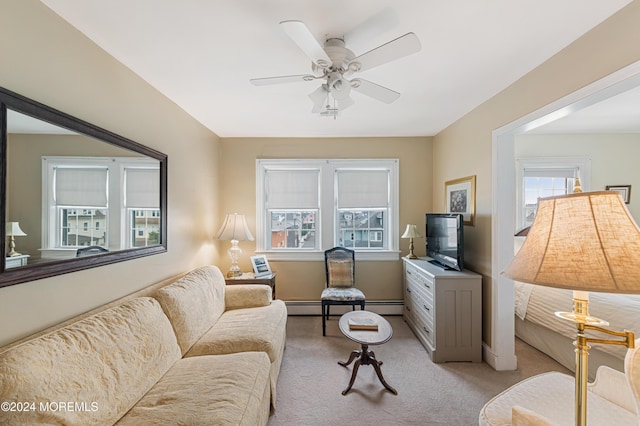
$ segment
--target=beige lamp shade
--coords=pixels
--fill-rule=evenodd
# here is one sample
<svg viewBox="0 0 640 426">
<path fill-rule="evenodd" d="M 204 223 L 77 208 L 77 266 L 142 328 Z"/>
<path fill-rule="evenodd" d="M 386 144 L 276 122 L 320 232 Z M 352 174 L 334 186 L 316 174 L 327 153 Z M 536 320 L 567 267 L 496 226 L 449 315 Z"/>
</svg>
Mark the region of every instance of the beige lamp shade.
<svg viewBox="0 0 640 426">
<path fill-rule="evenodd" d="M 7 222 L 6 224 L 6 228 L 5 235 L 8 236 L 26 236 L 27 234 L 23 232 L 19 225 L 19 222 Z"/>
<path fill-rule="evenodd" d="M 535 219 L 518 254 L 503 272 L 504 276 L 518 281 L 573 290 L 618 293 L 640 293 L 640 230 L 632 217 L 619 193 L 614 191 L 580 193 L 540 199 Z"/>
<path fill-rule="evenodd" d="M 416 225 L 411 224 L 407 224 L 405 231 L 401 237 L 402 238 L 418 238 L 422 237 L 418 231 Z"/>
<path fill-rule="evenodd" d="M 246 240 L 253 241 L 254 238 L 249 229 L 246 222 L 245 215 L 234 213 L 232 214 L 227 214 L 223 224 L 216 235 L 216 238 L 222 240 L 231 240 L 242 241 Z"/>
</svg>

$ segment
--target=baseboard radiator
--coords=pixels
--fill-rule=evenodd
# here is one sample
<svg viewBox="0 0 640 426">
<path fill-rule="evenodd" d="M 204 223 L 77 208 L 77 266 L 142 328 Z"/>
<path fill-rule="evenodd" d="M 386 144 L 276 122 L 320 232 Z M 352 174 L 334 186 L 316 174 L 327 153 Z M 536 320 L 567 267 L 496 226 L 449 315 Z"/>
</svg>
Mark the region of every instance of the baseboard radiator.
<svg viewBox="0 0 640 426">
<path fill-rule="evenodd" d="M 367 301 L 365 307 L 366 310 L 382 315 L 403 315 L 404 304 L 402 300 L 396 301 Z M 288 315 L 312 315 L 321 316 L 321 303 L 318 299 L 317 301 L 284 301 L 287 307 Z M 331 305 L 330 312 L 332 316 L 344 314 L 352 309 L 350 305 Z"/>
</svg>

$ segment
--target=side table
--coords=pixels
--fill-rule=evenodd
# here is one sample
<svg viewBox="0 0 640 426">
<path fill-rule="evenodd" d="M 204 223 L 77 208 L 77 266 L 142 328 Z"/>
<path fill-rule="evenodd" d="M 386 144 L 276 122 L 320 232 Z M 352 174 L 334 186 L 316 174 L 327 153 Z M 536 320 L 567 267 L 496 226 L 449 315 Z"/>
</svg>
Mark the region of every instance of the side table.
<svg viewBox="0 0 640 426">
<path fill-rule="evenodd" d="M 276 297 L 276 278 L 277 272 L 272 272 L 271 274 L 262 276 L 256 277 L 254 273 L 248 272 L 236 277 L 225 277 L 225 281 L 227 285 L 248 284 L 254 284 L 269 285 L 272 290 L 272 298 L 275 299 Z"/>
<path fill-rule="evenodd" d="M 378 314 L 368 311 L 359 310 L 345 313 L 339 320 L 339 327 L 342 333 L 349 339 L 361 345 L 361 350 L 353 350 L 347 362 L 338 361 L 339 365 L 346 367 L 355 360 L 351 378 L 347 388 L 341 393 L 345 396 L 353 386 L 360 365 L 372 365 L 376 373 L 378 378 L 385 388 L 397 396 L 397 390 L 388 384 L 384 378 L 381 371 L 380 366 L 383 362 L 377 360 L 373 351 L 369 350 L 369 345 L 379 345 L 385 343 L 391 339 L 393 332 L 392 328 L 389 322 Z M 349 319 L 364 320 L 377 324 L 378 330 L 351 330 L 349 324 Z"/>
</svg>

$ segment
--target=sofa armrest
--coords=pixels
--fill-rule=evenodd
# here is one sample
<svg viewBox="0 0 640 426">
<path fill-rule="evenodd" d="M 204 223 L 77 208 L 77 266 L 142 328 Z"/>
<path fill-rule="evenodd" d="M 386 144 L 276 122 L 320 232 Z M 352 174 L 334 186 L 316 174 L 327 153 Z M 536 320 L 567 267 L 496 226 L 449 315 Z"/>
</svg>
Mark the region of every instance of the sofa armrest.
<svg viewBox="0 0 640 426">
<path fill-rule="evenodd" d="M 607 400 L 635 414 L 635 403 L 634 398 L 627 382 L 626 376 L 622 373 L 607 366 L 603 366 L 598 367 L 594 382 L 588 385 L 589 390 Z"/>
<path fill-rule="evenodd" d="M 242 284 L 238 285 L 227 285 L 225 291 L 225 302 L 226 310 L 267 306 L 271 303 L 272 297 L 272 291 L 271 287 L 267 285 L 249 284 Z"/>
</svg>

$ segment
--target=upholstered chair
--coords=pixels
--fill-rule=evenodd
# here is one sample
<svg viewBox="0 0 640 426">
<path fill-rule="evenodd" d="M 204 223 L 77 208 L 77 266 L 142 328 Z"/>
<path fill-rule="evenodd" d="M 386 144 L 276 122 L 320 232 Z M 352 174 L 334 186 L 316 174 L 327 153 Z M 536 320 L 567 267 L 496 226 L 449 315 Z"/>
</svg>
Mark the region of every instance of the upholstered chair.
<svg viewBox="0 0 640 426">
<path fill-rule="evenodd" d="M 323 336 L 326 336 L 326 321 L 330 316 L 330 305 L 351 305 L 354 311 L 357 304 L 363 311 L 365 307 L 365 296 L 363 292 L 355 287 L 355 254 L 354 250 L 341 247 L 335 247 L 325 251 L 324 255 L 325 259 L 326 287 L 321 294 L 322 316 Z"/>
</svg>

